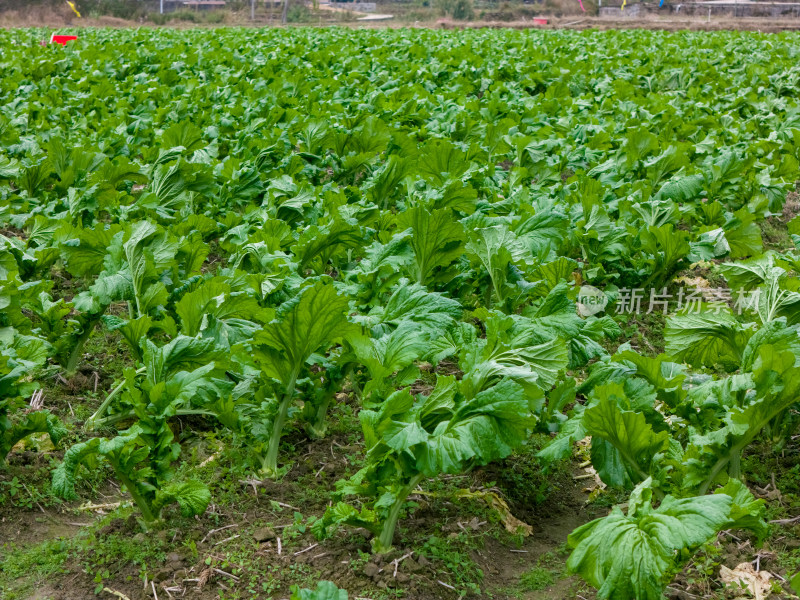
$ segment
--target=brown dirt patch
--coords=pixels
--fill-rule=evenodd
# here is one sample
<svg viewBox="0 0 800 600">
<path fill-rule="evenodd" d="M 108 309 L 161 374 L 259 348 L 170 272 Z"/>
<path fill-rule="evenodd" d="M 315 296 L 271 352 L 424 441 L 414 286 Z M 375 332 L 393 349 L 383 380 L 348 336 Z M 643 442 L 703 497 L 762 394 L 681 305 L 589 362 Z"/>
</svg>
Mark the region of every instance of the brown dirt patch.
<svg viewBox="0 0 800 600">
<path fill-rule="evenodd" d="M 31 5 L 24 8 L 17 8 L 13 10 L 3 10 L 0 14 L 0 27 L 6 28 L 19 27 L 50 27 L 54 28 L 65 27 L 139 27 L 141 23 L 130 21 L 109 16 L 101 16 L 93 19 L 86 14 L 79 19 L 65 3 L 50 5 L 45 3 L 38 5 Z"/>
<path fill-rule="evenodd" d="M 786 197 L 782 213 L 783 222 L 787 223 L 790 221 L 800 213 L 800 193 L 796 192 L 789 192 Z"/>
<path fill-rule="evenodd" d="M 395 21 L 363 22 L 344 19 L 339 22 L 314 22 L 315 16 L 311 22 L 297 25 L 309 27 L 330 25 L 373 29 L 420 28 L 465 29 L 472 28 L 551 29 L 594 29 L 598 30 L 641 29 L 673 31 L 704 31 L 743 30 L 770 33 L 800 30 L 800 19 L 793 19 L 714 17 L 710 20 L 700 16 L 652 15 L 624 18 L 604 18 L 567 13 L 563 10 L 545 6 L 537 16 L 549 19 L 547 25 L 537 25 L 523 15 L 514 18 L 504 14 L 500 20 L 492 20 L 493 13 L 487 13 L 486 18 L 468 22 L 437 18 L 431 13 L 429 17 L 411 22 L 400 18 Z M 158 27 L 150 21 L 133 21 L 107 16 L 77 19 L 67 6 L 37 6 L 0 12 L 0 28 L 30 27 Z M 261 19 L 254 25 L 239 13 L 230 13 L 225 17 L 231 27 L 250 27 L 281 26 Z M 219 25 L 172 21 L 165 26 L 178 29 L 214 27 Z"/>
<path fill-rule="evenodd" d="M 445 562 L 421 550 L 433 535 L 445 538 L 463 531 L 480 542 L 472 549 L 460 549 L 484 574 L 481 590 L 499 599 L 517 597 L 506 591 L 546 553 L 555 554 L 573 528 L 596 516 L 598 511 L 586 507 L 581 484 L 567 477 L 550 499 L 526 511 L 517 505 L 511 509 L 531 519 L 535 532 L 518 547 L 503 534 L 497 536 L 490 532 L 503 529 L 501 524 L 489 525 L 481 511 L 472 515 L 472 508 L 481 509 L 480 503 L 463 503 L 447 497 L 417 497 L 418 507 L 402 520 L 397 536 L 397 550 L 389 555 L 364 558 L 370 550 L 368 533 L 343 527 L 330 539 L 318 542 L 309 531 L 287 535 L 297 508 L 304 518 L 322 515 L 336 480 L 354 471 L 347 456 L 362 452 L 341 436 L 295 445 L 297 457 L 287 475 L 279 482 L 265 481 L 254 488 L 243 484 L 239 500 L 226 506 L 213 505 L 205 515 L 169 530 L 144 534 L 134 517 L 113 520 L 97 532 L 98 539 L 161 536 L 169 554 L 164 564 L 147 565 L 148 578 L 154 581 L 160 598 L 165 587 L 174 594 L 205 600 L 218 597 L 220 590 L 245 592 L 248 580 L 271 581 L 271 597 L 287 597 L 290 584 L 298 582 L 295 572 L 307 578 L 331 580 L 355 597 L 402 589 L 406 598 L 417 600 L 455 599 L 460 595 L 438 582 L 458 585 L 457 577 Z M 89 522 L 95 517 L 59 515 L 46 519 L 34 511 L 15 511 L 12 521 L 0 525 L 0 537 L 25 546 L 46 540 L 75 535 L 81 522 Z M 51 577 L 30 597 L 75 600 L 89 597 L 97 584 L 83 566 L 93 555 L 84 551 L 84 556 L 73 556 L 63 566 L 63 573 Z M 110 574 L 103 584 L 136 600 L 153 598 L 151 585 L 144 591 L 139 564 L 107 564 Z M 571 599 L 577 581 L 572 578 L 552 584 L 548 595 L 525 598 Z M 477 472 L 463 481 L 463 487 L 479 487 L 489 474 Z M 254 537 L 255 530 L 269 528 L 275 533 L 259 543 Z M 197 558 L 191 558 L 185 550 L 190 542 L 197 548 Z M 215 569 L 236 575 L 238 582 Z M 280 555 L 276 537 L 282 538 Z M 200 590 L 198 580 L 207 580 Z"/>
</svg>

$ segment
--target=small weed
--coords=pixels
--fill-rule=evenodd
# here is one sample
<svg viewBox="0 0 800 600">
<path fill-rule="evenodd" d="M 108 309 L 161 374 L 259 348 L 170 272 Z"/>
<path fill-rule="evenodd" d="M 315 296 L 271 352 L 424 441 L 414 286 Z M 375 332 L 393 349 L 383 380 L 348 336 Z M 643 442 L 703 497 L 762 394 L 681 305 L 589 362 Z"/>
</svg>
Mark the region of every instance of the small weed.
<svg viewBox="0 0 800 600">
<path fill-rule="evenodd" d="M 57 573 L 64 572 L 64 565 L 73 553 L 73 542 L 59 539 L 46 541 L 38 545 L 27 548 L 20 548 L 10 545 L 1 547 L 0 562 L 2 566 L 0 573 L 0 596 L 5 600 L 15 600 L 29 597 L 29 593 L 41 583 Z"/>
<path fill-rule="evenodd" d="M 555 582 L 555 577 L 551 571 L 542 567 L 535 567 L 520 576 L 520 584 L 525 591 L 535 591 L 544 589 L 551 585 Z"/>
<path fill-rule="evenodd" d="M 763 243 L 766 249 L 780 251 L 793 248 L 794 244 L 790 236 L 786 225 L 776 220 L 768 219 L 759 223 L 761 230 Z"/>
<path fill-rule="evenodd" d="M 452 576 L 452 584 L 462 593 L 468 593 L 481 594 L 480 585 L 483 581 L 484 573 L 470 557 L 459 546 L 459 541 L 462 536 L 460 535 L 454 538 L 444 539 L 435 536 L 430 538 L 424 545 L 422 553 L 427 558 L 442 561 L 445 570 Z"/>
</svg>

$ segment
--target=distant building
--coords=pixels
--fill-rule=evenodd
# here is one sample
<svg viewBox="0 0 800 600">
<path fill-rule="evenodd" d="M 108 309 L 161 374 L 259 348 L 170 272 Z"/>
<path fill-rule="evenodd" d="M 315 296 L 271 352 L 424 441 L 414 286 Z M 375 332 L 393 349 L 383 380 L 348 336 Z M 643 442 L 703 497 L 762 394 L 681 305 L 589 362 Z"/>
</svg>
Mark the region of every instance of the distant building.
<svg viewBox="0 0 800 600">
<path fill-rule="evenodd" d="M 163 6 L 164 12 L 173 12 L 179 10 L 192 10 L 203 11 L 220 9 L 226 6 L 226 0 L 163 0 Z"/>
</svg>

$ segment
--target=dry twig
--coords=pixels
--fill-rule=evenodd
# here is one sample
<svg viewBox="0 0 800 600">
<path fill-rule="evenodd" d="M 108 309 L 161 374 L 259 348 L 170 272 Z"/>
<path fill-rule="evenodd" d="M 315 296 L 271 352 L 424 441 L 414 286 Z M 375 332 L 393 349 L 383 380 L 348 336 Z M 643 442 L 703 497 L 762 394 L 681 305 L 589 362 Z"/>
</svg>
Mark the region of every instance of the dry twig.
<svg viewBox="0 0 800 600">
<path fill-rule="evenodd" d="M 218 574 L 228 577 L 238 582 L 240 579 L 239 577 L 235 576 L 230 573 L 224 571 L 217 568 L 213 568 L 213 571 Z"/>
<path fill-rule="evenodd" d="M 294 553 L 294 556 L 296 556 L 304 553 L 318 546 L 320 544 L 316 543 L 315 543 L 305 549 Z"/>
<path fill-rule="evenodd" d="M 217 533 L 217 532 L 237 526 L 237 524 L 232 524 L 226 526 L 215 529 L 210 530 L 206 535 L 201 541 L 201 544 L 205 542 L 207 538 L 213 534 Z"/>
<path fill-rule="evenodd" d="M 111 589 L 107 587 L 104 587 L 102 591 L 110 594 L 120 599 L 121 600 L 130 600 L 130 598 L 121 592 L 116 591 Z"/>
</svg>

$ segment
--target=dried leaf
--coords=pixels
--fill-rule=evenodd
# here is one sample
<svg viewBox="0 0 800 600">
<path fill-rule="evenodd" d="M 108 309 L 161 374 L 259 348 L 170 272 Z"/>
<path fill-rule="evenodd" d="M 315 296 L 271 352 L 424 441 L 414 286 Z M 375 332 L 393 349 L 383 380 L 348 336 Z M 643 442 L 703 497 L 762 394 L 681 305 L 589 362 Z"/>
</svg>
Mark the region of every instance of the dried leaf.
<svg viewBox="0 0 800 600">
<path fill-rule="evenodd" d="M 495 493 L 490 491 L 479 491 L 461 490 L 456 493 L 456 497 L 465 497 L 481 499 L 487 503 L 491 509 L 497 512 L 507 531 L 512 534 L 521 534 L 526 537 L 532 535 L 533 531 L 533 527 L 525 523 L 514 516 L 505 500 Z"/>
<path fill-rule="evenodd" d="M 746 590 L 757 600 L 763 600 L 770 595 L 772 574 L 766 571 L 755 571 L 751 562 L 745 562 L 738 565 L 732 570 L 722 565 L 720 571 L 720 577 L 722 582 L 735 588 Z"/>
</svg>

